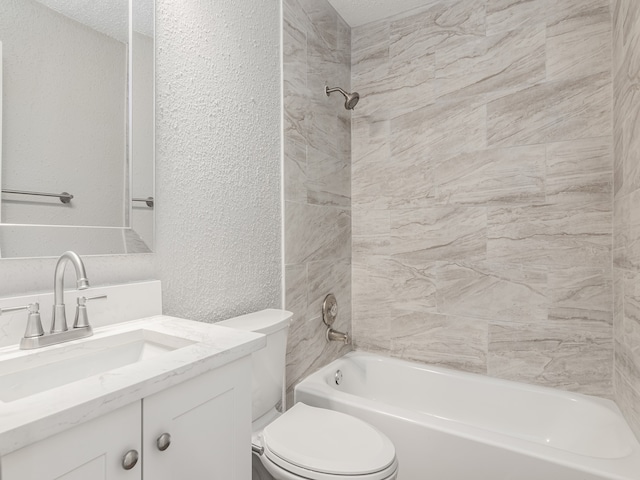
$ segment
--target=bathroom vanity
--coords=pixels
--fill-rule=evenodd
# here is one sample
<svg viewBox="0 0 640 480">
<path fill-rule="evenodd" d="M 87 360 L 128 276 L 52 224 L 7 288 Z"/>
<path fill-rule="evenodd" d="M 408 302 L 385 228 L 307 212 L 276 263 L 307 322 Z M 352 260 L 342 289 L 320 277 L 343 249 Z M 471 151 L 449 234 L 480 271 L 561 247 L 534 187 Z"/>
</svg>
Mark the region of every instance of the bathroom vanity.
<svg viewBox="0 0 640 480">
<path fill-rule="evenodd" d="M 46 479 L 82 480 L 151 478 L 157 480 L 184 478 L 250 479 L 251 381 L 250 354 L 264 346 L 265 338 L 258 334 L 161 315 L 155 315 L 147 318 L 99 327 L 92 337 L 31 351 L 19 350 L 16 346 L 0 348 L 0 476 L 3 480 Z"/>
<path fill-rule="evenodd" d="M 247 394 L 245 378 L 250 375 L 246 361 L 240 360 L 193 379 L 142 399 L 6 455 L 2 460 L 2 478 L 7 480 L 36 479 L 133 479 L 148 478 L 167 480 L 179 478 L 204 478 L 206 472 L 213 478 L 247 478 L 239 473 L 246 469 L 248 446 L 242 439 L 242 419 L 246 416 L 245 407 Z"/>
</svg>

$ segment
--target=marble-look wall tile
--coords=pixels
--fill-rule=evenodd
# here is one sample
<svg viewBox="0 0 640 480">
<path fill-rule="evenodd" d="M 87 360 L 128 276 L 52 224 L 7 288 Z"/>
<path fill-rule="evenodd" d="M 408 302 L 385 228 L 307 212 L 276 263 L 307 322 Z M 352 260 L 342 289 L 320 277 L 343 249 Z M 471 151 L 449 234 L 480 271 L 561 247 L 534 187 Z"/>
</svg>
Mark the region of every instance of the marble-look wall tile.
<svg viewBox="0 0 640 480">
<path fill-rule="evenodd" d="M 547 144 L 546 173 L 547 177 L 546 186 L 547 203 L 569 205 L 569 204 L 584 205 L 588 203 L 610 203 L 612 198 L 613 184 L 612 158 L 613 154 L 611 136 L 566 142 Z"/>
<path fill-rule="evenodd" d="M 351 66 L 351 52 L 352 48 L 351 41 L 351 28 L 338 14 L 337 23 L 337 39 L 336 54 L 338 63 L 342 65 Z M 348 81 L 350 80 L 351 74 L 351 68 L 346 69 L 340 69 L 346 76 Z"/>
<path fill-rule="evenodd" d="M 369 81 L 381 76 L 385 77 L 389 74 L 388 69 L 390 38 L 390 25 L 389 21 L 381 21 L 363 26 L 352 29 L 352 49 L 351 53 L 352 67 L 352 77 L 354 80 L 360 77 Z"/>
<path fill-rule="evenodd" d="M 628 47 L 633 44 L 632 38 L 638 34 L 636 26 L 637 22 L 640 17 L 640 5 L 636 2 L 625 0 L 611 0 L 613 39 L 613 71 L 615 75 L 618 72 L 624 62 L 625 57 L 631 53 L 630 50 L 635 50 Z"/>
<path fill-rule="evenodd" d="M 614 379 L 616 395 L 616 402 L 622 411 L 636 436 L 636 437 L 640 439 L 640 393 L 632 388 L 630 384 L 617 368 L 614 372 Z"/>
<path fill-rule="evenodd" d="M 616 400 L 636 435 L 640 440 L 640 205 L 640 171 L 637 154 L 640 143 L 640 94 L 638 90 L 638 80 L 640 73 L 640 3 L 632 0 L 612 0 L 613 22 L 613 126 L 614 176 L 613 241 L 614 251 L 613 294 L 614 366 L 614 379 Z"/>
<path fill-rule="evenodd" d="M 432 264 L 415 263 L 394 257 L 384 256 L 376 256 L 362 257 L 353 258 L 354 295 L 358 300 L 358 314 L 360 315 L 392 319 L 405 312 L 436 312 L 436 265 Z"/>
<path fill-rule="evenodd" d="M 562 388 L 589 394 L 603 395 L 607 396 L 611 390 L 611 358 L 613 351 L 610 325 L 601 322 L 581 321 L 556 321 L 552 322 L 529 324 L 489 324 L 488 375 L 512 380 Z"/>
<path fill-rule="evenodd" d="M 287 387 L 290 398 L 293 387 L 299 380 L 341 355 L 350 348 L 336 342 L 328 343 L 325 338 L 326 328 L 322 322 L 320 305 L 327 293 L 334 293 L 339 301 L 340 311 L 335 329 L 351 332 L 352 309 L 351 304 L 351 113 L 344 109 L 340 95 L 325 96 L 324 85 L 337 85 L 349 91 L 351 78 L 351 32 L 349 27 L 326 0 L 283 0 L 284 163 L 285 233 L 284 237 L 285 263 L 285 307 L 294 313 L 287 349 Z"/>
<path fill-rule="evenodd" d="M 372 317 L 364 316 L 360 311 L 359 305 L 354 305 L 353 316 L 353 339 L 354 347 L 358 350 L 381 354 L 388 356 L 392 354 L 390 337 L 392 328 L 388 317 Z"/>
<path fill-rule="evenodd" d="M 354 339 L 357 348 L 455 368 L 611 397 L 612 387 L 614 273 L 611 268 L 612 251 L 620 251 L 626 266 L 636 257 L 640 267 L 640 242 L 612 246 L 613 155 L 611 50 L 605 40 L 612 28 L 608 0 L 434 0 L 420 9 L 352 30 L 352 85 L 362 96 L 352 119 L 352 294 Z M 617 229 L 632 237 L 631 192 L 620 188 L 628 213 Z M 617 101 L 620 108 L 632 113 L 633 88 L 618 81 L 624 100 Z M 615 141 L 631 153 L 640 149 L 624 142 L 635 126 L 628 120 Z M 619 166 L 615 174 L 627 181 L 634 176 Z M 632 35 L 618 35 L 620 44 L 627 44 Z"/>
<path fill-rule="evenodd" d="M 322 330 L 316 322 L 311 322 L 307 315 L 307 297 L 309 289 L 307 279 L 307 264 L 287 265 L 285 269 L 285 308 L 293 313 L 293 318 L 289 329 L 289 333 L 286 363 L 287 363 L 287 377 L 289 385 L 302 377 L 312 360 L 321 356 L 324 348 Z"/>
<path fill-rule="evenodd" d="M 487 101 L 496 96 L 500 97 L 503 90 L 519 90 L 545 80 L 545 28 L 544 23 L 525 28 L 479 38 L 461 44 L 448 50 L 446 54 L 438 55 L 435 75 L 438 80 L 438 95 L 442 98 L 458 98 L 466 96 L 485 95 Z"/>
<path fill-rule="evenodd" d="M 608 266 L 602 269 L 578 266 L 580 267 L 549 267 L 548 279 L 550 307 L 554 309 L 570 309 L 606 312 L 611 314 L 603 318 L 610 324 L 612 320 L 612 302 L 613 291 L 611 270 Z"/>
<path fill-rule="evenodd" d="M 311 263 L 307 265 L 286 266 L 285 270 L 286 278 L 286 308 L 295 313 L 289 331 L 286 362 L 288 390 L 292 389 L 294 385 L 314 371 L 347 352 L 350 347 L 336 342 L 328 344 L 325 337 L 326 327 L 320 313 L 322 299 L 317 298 L 322 288 L 334 293 L 338 299 L 340 308 L 334 328 L 340 331 L 351 331 L 350 280 L 349 262 L 345 261 L 338 267 L 317 263 Z M 337 273 L 338 284 L 333 283 L 332 273 Z"/>
<path fill-rule="evenodd" d="M 621 342 L 616 342 L 615 347 L 614 357 L 616 368 L 625 379 L 628 386 L 635 392 L 640 392 L 640 376 L 639 372 L 640 368 L 639 362 L 636 357 L 633 351 L 626 341 Z"/>
<path fill-rule="evenodd" d="M 640 146 L 640 136 L 636 135 L 640 124 L 640 92 L 638 88 L 638 79 L 640 75 L 640 53 L 637 48 L 632 48 L 628 46 L 621 66 L 616 75 L 614 94 L 614 106 L 616 113 L 614 121 L 617 143 L 618 163 L 622 178 L 618 189 L 620 194 L 629 194 L 640 188 L 640 167 L 637 160 L 637 153 Z M 640 32 L 630 36 L 631 45 L 640 45 Z"/>
<path fill-rule="evenodd" d="M 437 268 L 437 299 L 438 311 L 445 314 L 512 322 L 528 322 L 547 319 L 549 300 L 547 269 L 539 267 L 524 267 L 513 265 L 498 265 L 483 263 L 446 263 Z"/>
<path fill-rule="evenodd" d="M 356 118 L 366 117 L 371 121 L 383 121 L 416 110 L 432 103 L 436 96 L 434 79 L 435 57 L 434 53 L 422 52 L 416 55 L 393 55 L 391 44 L 392 31 L 389 21 L 382 21 L 366 28 L 361 35 L 355 34 L 352 77 L 353 89 L 358 91 L 367 101 L 358 106 L 353 113 Z"/>
<path fill-rule="evenodd" d="M 536 204 L 545 202 L 545 158 L 546 153 L 544 144 L 535 146 L 480 150 L 452 156 L 435 165 L 433 176 L 436 186 L 436 198 L 438 204 L 502 205 L 509 204 Z"/>
<path fill-rule="evenodd" d="M 611 312 L 606 312 L 595 310 L 591 310 L 580 308 L 550 307 L 549 309 L 548 320 L 551 322 L 567 321 L 574 322 L 578 325 L 587 325 L 588 322 L 592 322 L 609 326 L 607 329 L 611 337 L 612 320 L 612 316 Z M 606 392 L 608 396 L 610 392 Z"/>
<path fill-rule="evenodd" d="M 321 152 L 329 156 L 334 157 L 338 157 L 338 145 L 336 140 L 338 133 L 339 124 L 337 116 L 337 109 L 341 107 L 336 96 L 332 98 L 325 100 L 325 103 L 332 101 L 333 108 L 323 107 L 319 105 L 311 104 L 311 110 L 307 115 L 307 127 L 308 131 L 306 139 L 308 148 L 308 151 L 312 149 L 317 152 Z M 317 96 L 323 95 L 322 91 L 327 83 L 326 79 L 315 83 L 315 88 L 311 86 L 311 91 Z M 310 75 L 309 78 L 318 79 Z"/>
<path fill-rule="evenodd" d="M 611 213 L 610 206 L 606 204 L 597 204 L 578 209 L 573 209 L 555 205 L 507 208 L 489 208 L 488 223 L 487 258 L 495 262 L 568 267 L 586 265 L 602 268 L 608 267 L 611 261 Z"/>
<path fill-rule="evenodd" d="M 391 21 L 391 55 L 400 59 L 416 58 L 425 54 L 446 51 L 458 45 L 475 37 L 484 36 L 486 32 L 484 0 L 455 0 L 451 2 L 438 2 L 417 13 Z"/>
<path fill-rule="evenodd" d="M 578 78 L 593 74 L 611 71 L 612 57 L 612 46 L 611 37 L 612 33 L 611 20 L 609 9 L 609 0 L 564 0 L 556 3 L 552 9 L 554 13 L 549 20 L 547 30 L 547 80 L 556 80 Z"/>
<path fill-rule="evenodd" d="M 615 342 L 621 342 L 623 339 L 624 323 L 624 277 L 625 273 L 622 269 L 614 267 L 613 272 L 613 334 Z"/>
<path fill-rule="evenodd" d="M 638 165 L 637 152 L 640 145 L 640 95 L 638 91 L 638 77 L 640 73 L 640 3 L 632 0 L 611 0 L 612 20 L 613 118 L 613 150 L 614 154 L 613 189 L 614 196 L 613 219 L 613 280 L 614 379 L 616 400 L 636 435 L 640 440 L 640 205 L 640 169 Z"/>
<path fill-rule="evenodd" d="M 325 336 L 326 328 L 320 316 L 310 319 L 303 318 L 301 322 L 292 324 L 289 331 L 286 362 L 286 370 L 288 393 L 291 393 L 295 384 L 331 361 L 347 353 L 351 347 L 338 342 L 327 343 Z M 344 325 L 335 327 L 338 329 L 347 330 Z M 293 405 L 289 399 L 288 406 Z"/>
<path fill-rule="evenodd" d="M 637 202 L 640 202 L 640 188 L 635 190 L 630 194 L 620 198 L 620 202 L 627 205 L 623 209 L 626 213 L 626 218 L 623 219 L 623 226 L 626 230 L 623 235 L 627 238 L 624 247 L 624 266 L 635 271 L 640 270 L 640 209 Z"/>
<path fill-rule="evenodd" d="M 310 204 L 343 207 L 351 207 L 351 165 L 349 159 L 341 155 L 325 153 L 309 146 L 307 152 L 306 196 L 305 200 Z"/>
<path fill-rule="evenodd" d="M 621 107 L 617 105 L 619 96 L 619 85 L 621 82 L 618 75 L 615 75 L 613 87 L 614 91 L 613 145 L 613 149 L 616 154 L 614 155 L 613 170 L 613 190 L 615 198 L 625 193 L 623 188 L 624 184 L 624 159 L 623 155 L 624 145 L 624 130 L 622 126 L 619 113 Z"/>
<path fill-rule="evenodd" d="M 426 154 L 455 153 L 473 151 L 486 148 L 486 129 L 484 119 L 486 114 L 485 105 L 459 101 L 436 103 L 391 120 L 391 155 L 394 163 L 401 162 L 419 164 L 428 164 L 424 159 Z"/>
<path fill-rule="evenodd" d="M 284 162 L 283 166 L 284 174 L 284 192 L 285 200 L 301 203 L 307 202 L 307 156 L 306 145 L 289 136 L 284 138 Z"/>
<path fill-rule="evenodd" d="M 546 107 L 547 123 L 542 133 L 545 142 L 557 142 L 561 141 L 606 136 L 611 136 L 612 113 L 611 94 L 612 88 L 610 71 L 608 70 L 603 73 L 557 82 L 549 82 L 551 89 Z"/>
<path fill-rule="evenodd" d="M 364 235 L 352 236 L 352 251 L 353 259 L 362 258 L 366 256 L 370 256 L 389 255 L 391 242 L 389 233 L 382 235 Z"/>
<path fill-rule="evenodd" d="M 307 77 L 307 44 L 306 31 L 308 27 L 308 19 L 301 10 L 297 0 L 283 0 L 283 7 L 284 16 L 283 23 L 283 68 L 284 138 L 292 141 L 296 141 L 304 146 L 307 133 L 307 118 L 308 104 L 305 92 Z"/>
<path fill-rule="evenodd" d="M 557 0 L 551 3 L 547 19 L 547 24 L 551 33 L 553 33 L 572 30 L 583 25 L 592 23 L 594 17 L 608 16 L 611 20 L 611 0 Z"/>
<path fill-rule="evenodd" d="M 321 315 L 323 302 L 328 293 L 333 293 L 338 301 L 339 309 L 339 316 L 337 322 L 352 318 L 352 313 L 351 259 L 346 259 L 312 262 L 308 263 L 308 284 L 307 317 L 311 318 Z M 333 328 L 339 330 L 337 326 Z"/>
<path fill-rule="evenodd" d="M 546 24 L 550 6 L 556 0 L 488 0 L 486 10 L 486 23 L 487 35 L 491 35 L 524 27 L 532 24 L 541 23 Z"/>
<path fill-rule="evenodd" d="M 627 260 L 627 246 L 630 242 L 630 234 L 629 223 L 630 221 L 631 195 L 615 196 L 614 204 L 613 221 L 613 233 L 614 237 L 613 242 L 614 253 L 613 262 L 614 266 L 620 268 L 628 268 L 629 264 Z"/>
<path fill-rule="evenodd" d="M 379 72 L 374 78 L 363 81 L 361 76 L 353 76 L 353 89 L 368 101 L 358 105 L 354 111 L 354 116 L 359 118 L 366 117 L 370 120 L 377 121 L 387 120 L 419 109 L 433 103 L 436 98 L 436 85 L 434 81 L 435 56 L 431 55 L 415 61 L 412 65 L 398 68 L 387 60 L 380 64 Z M 402 86 L 398 87 L 398 78 L 402 78 Z M 414 70 L 406 73 L 399 73 L 410 68 Z"/>
<path fill-rule="evenodd" d="M 485 208 L 469 207 L 435 207 L 421 209 L 391 210 L 391 224 L 389 253 L 398 258 L 424 262 L 445 260 L 451 258 L 472 260 L 486 258 L 486 245 L 487 213 Z"/>
<path fill-rule="evenodd" d="M 293 82 L 289 82 L 285 80 L 283 85 L 284 125 L 284 133 L 285 137 L 303 144 L 306 143 L 309 103 L 304 91 L 304 87 Z"/>
<path fill-rule="evenodd" d="M 388 235 L 390 231 L 390 211 L 387 209 L 372 209 L 367 207 L 363 208 L 358 205 L 352 205 L 352 236 L 367 235 Z"/>
<path fill-rule="evenodd" d="M 312 372 L 312 366 L 318 364 L 317 367 L 320 367 L 323 359 L 327 354 L 326 350 L 327 344 L 325 337 L 325 329 L 323 325 L 321 317 L 317 317 L 309 319 L 302 315 L 299 321 L 294 321 L 289 329 L 286 362 L 286 372 L 288 388 L 291 388 L 306 376 Z"/>
<path fill-rule="evenodd" d="M 611 85 L 609 72 L 580 78 L 539 84 L 496 100 L 487 105 L 487 134 L 489 146 L 508 146 L 547 143 L 603 136 L 611 132 Z"/>
<path fill-rule="evenodd" d="M 406 64 L 390 60 L 390 75 L 382 86 L 382 92 L 384 96 L 381 100 L 385 102 L 385 108 L 389 118 L 393 119 L 404 114 L 418 110 L 433 103 L 437 97 L 437 85 L 434 79 L 435 55 L 430 55 Z M 398 78 L 403 78 L 399 83 Z M 402 87 L 396 87 L 401 83 Z"/>
<path fill-rule="evenodd" d="M 338 15 L 334 8 L 326 1 L 310 0 L 299 0 L 300 5 L 306 14 L 315 33 L 325 42 L 327 51 L 335 52 L 337 49 L 337 44 L 338 38 L 337 29 Z"/>
<path fill-rule="evenodd" d="M 623 285 L 623 301 L 622 328 L 620 333 L 621 343 L 627 350 L 621 352 L 621 358 L 628 358 L 630 368 L 628 372 L 623 372 L 629 380 L 634 380 L 636 389 L 640 392 L 640 357 L 637 353 L 640 343 L 640 274 L 637 270 L 624 272 Z"/>
<path fill-rule="evenodd" d="M 297 323 L 304 321 L 307 308 L 307 295 L 308 291 L 307 278 L 307 264 L 299 264 L 297 265 L 289 265 L 285 266 L 285 303 L 287 307 L 294 315 L 293 322 Z"/>
<path fill-rule="evenodd" d="M 430 313 L 423 314 L 417 313 L 411 313 L 397 317 L 393 321 L 391 335 L 391 351 L 393 356 L 409 360 L 444 366 L 474 373 L 486 374 L 486 367 L 488 324 L 483 320 Z"/>
<path fill-rule="evenodd" d="M 285 83 L 301 88 L 306 85 L 307 63 L 307 48 L 306 25 L 300 22 L 299 23 L 285 20 L 283 23 L 283 67 Z M 286 0 L 284 3 L 284 9 L 288 12 L 295 12 L 294 0 Z"/>
<path fill-rule="evenodd" d="M 390 147 L 389 143 L 390 127 L 390 121 L 375 122 L 367 118 L 355 118 L 352 123 L 353 150 L 352 155 L 352 182 L 351 186 L 352 198 L 352 205 L 357 205 L 363 209 L 365 208 L 373 209 L 388 208 L 390 201 L 391 192 L 387 183 L 394 168 L 390 158 Z"/>
<path fill-rule="evenodd" d="M 351 254 L 350 248 L 351 226 L 350 211 L 338 208 L 285 202 L 285 264 L 296 264 L 329 259 L 349 258 Z"/>
</svg>

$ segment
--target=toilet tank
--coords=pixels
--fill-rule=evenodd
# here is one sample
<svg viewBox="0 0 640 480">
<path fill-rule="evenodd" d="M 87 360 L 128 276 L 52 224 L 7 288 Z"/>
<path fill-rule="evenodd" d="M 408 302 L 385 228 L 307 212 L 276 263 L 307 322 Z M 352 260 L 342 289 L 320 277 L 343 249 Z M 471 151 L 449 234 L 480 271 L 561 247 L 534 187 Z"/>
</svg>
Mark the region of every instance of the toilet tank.
<svg viewBox="0 0 640 480">
<path fill-rule="evenodd" d="M 269 309 L 232 318 L 215 324 L 225 327 L 264 334 L 268 338 L 266 347 L 252 354 L 252 421 L 255 421 L 279 405 L 284 400 L 285 378 L 285 363 L 288 329 L 293 313 L 284 310 Z"/>
</svg>

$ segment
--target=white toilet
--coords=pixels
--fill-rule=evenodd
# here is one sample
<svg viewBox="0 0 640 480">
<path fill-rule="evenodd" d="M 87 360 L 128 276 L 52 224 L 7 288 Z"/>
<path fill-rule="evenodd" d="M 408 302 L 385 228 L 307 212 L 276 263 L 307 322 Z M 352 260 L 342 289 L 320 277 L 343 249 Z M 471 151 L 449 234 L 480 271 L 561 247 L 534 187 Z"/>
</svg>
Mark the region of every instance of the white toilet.
<svg viewBox="0 0 640 480">
<path fill-rule="evenodd" d="M 393 443 L 382 433 L 362 420 L 339 412 L 313 407 L 298 403 L 284 413 L 279 412 L 285 396 L 285 362 L 287 335 L 292 312 L 270 309 L 242 316 L 218 323 L 222 326 L 265 334 L 268 346 L 252 355 L 253 371 L 253 401 L 252 422 L 254 451 L 268 472 L 277 480 L 396 480 L 398 464 Z"/>
</svg>

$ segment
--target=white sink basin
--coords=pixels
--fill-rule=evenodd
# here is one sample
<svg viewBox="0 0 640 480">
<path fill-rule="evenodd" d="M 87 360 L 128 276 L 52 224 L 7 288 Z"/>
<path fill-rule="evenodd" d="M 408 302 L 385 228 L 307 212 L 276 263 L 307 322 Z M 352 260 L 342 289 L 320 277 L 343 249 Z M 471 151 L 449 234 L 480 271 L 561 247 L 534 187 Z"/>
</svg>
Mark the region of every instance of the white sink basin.
<svg viewBox="0 0 640 480">
<path fill-rule="evenodd" d="M 266 344 L 264 335 L 161 315 L 96 327 L 94 336 L 33 350 L 20 350 L 16 344 L 0 349 L 0 457 L 66 430 L 71 426 L 109 413 L 215 369 L 246 357 Z"/>
<path fill-rule="evenodd" d="M 0 361 L 0 402 L 8 403 L 83 379 L 108 372 L 115 369 L 147 360 L 195 343 L 191 340 L 146 329 L 137 329 L 100 338 L 91 337 L 54 348 L 47 348 L 31 351 L 23 356 Z"/>
</svg>

